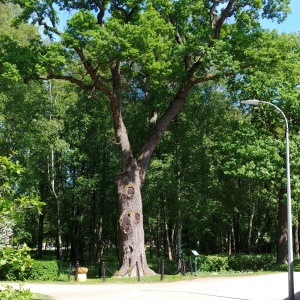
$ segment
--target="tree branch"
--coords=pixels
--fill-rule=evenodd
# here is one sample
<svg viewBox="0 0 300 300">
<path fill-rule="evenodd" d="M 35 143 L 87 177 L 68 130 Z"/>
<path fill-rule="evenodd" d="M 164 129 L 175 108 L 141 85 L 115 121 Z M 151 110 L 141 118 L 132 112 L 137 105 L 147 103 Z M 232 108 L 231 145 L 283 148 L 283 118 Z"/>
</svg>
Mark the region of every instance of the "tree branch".
<svg viewBox="0 0 300 300">
<path fill-rule="evenodd" d="M 138 160 L 138 164 L 141 170 L 141 179 L 144 180 L 145 174 L 148 167 L 150 163 L 151 156 L 153 152 L 160 140 L 164 132 L 168 126 L 178 114 L 185 102 L 187 96 L 192 88 L 197 84 L 213 80 L 215 80 L 218 75 L 217 73 L 213 74 L 209 74 L 205 76 L 198 78 L 190 79 L 188 83 L 180 88 L 174 98 L 172 102 L 164 114 L 157 123 L 145 144 L 143 148 L 140 156 Z M 234 75 L 234 73 L 228 73 L 223 76 L 228 77 Z"/>
<path fill-rule="evenodd" d="M 216 24 L 215 30 L 214 39 L 219 39 L 222 26 L 224 22 L 227 18 L 232 16 L 234 12 L 233 6 L 235 5 L 235 1 L 234 0 L 230 0 L 227 5 L 226 8 L 222 11 L 221 15 L 217 21 Z"/>
<path fill-rule="evenodd" d="M 113 91 L 108 96 L 110 100 L 111 104 L 111 109 L 113 117 L 115 136 L 117 141 L 121 148 L 122 164 L 124 172 L 127 171 L 127 167 L 130 167 L 133 160 L 133 156 L 129 139 L 126 127 L 123 120 L 119 95 L 119 91 L 121 86 L 120 63 L 116 61 L 114 66 L 111 69 L 112 78 L 113 84 Z"/>
<path fill-rule="evenodd" d="M 220 75 L 216 73 L 212 74 L 208 74 L 208 75 L 193 79 L 192 78 L 192 82 L 193 86 L 197 84 L 209 81 L 210 81 L 214 80 Z M 236 74 L 235 72 L 228 72 L 222 75 L 226 78 L 232 76 Z M 247 66 L 245 66 L 244 69 L 246 68 L 250 68 Z"/>
<path fill-rule="evenodd" d="M 53 25 L 54 22 L 54 26 L 52 27 L 50 26 L 45 22 L 43 17 L 39 19 L 38 22 L 39 25 L 44 27 L 47 30 L 56 34 L 60 36 L 62 35 L 62 32 L 58 30 L 55 26 L 54 20 L 52 19 L 51 21 Z"/>
<path fill-rule="evenodd" d="M 213 80 L 217 77 L 217 74 L 211 74 L 197 78 L 193 79 L 193 83 L 194 85 L 205 82 Z M 229 76 L 233 74 L 228 75 L 230 74 L 226 75 Z"/>
<path fill-rule="evenodd" d="M 183 44 L 183 42 L 179 33 L 177 29 L 176 31 L 176 23 L 172 14 L 170 12 L 169 17 L 169 19 L 174 28 L 175 32 L 175 38 L 177 43 L 179 44 Z"/>
<path fill-rule="evenodd" d="M 172 14 L 170 12 L 169 17 L 169 19 L 174 28 L 175 32 L 175 39 L 178 44 L 183 44 L 183 42 L 179 33 L 177 29 L 176 28 L 176 23 L 174 18 Z M 183 61 L 185 65 L 185 70 L 188 70 L 189 64 L 189 56 L 187 55 L 185 55 L 183 59 Z"/>
<path fill-rule="evenodd" d="M 60 80 L 68 81 L 75 84 L 85 91 L 90 91 L 95 89 L 94 85 L 88 85 L 83 83 L 82 81 L 71 76 L 59 75 L 37 75 L 33 78 L 27 78 L 23 81 L 26 83 L 33 79 L 40 80 L 61 79 Z"/>
<path fill-rule="evenodd" d="M 185 102 L 187 96 L 194 84 L 192 82 L 189 84 L 187 84 L 181 87 L 175 96 L 173 100 L 168 108 L 160 119 L 157 123 L 145 144 L 143 148 L 140 156 L 138 160 L 138 165 L 140 168 L 140 172 L 141 180 L 143 181 L 145 177 L 146 171 L 150 163 L 151 156 L 157 145 L 161 139 L 164 132 L 168 126 L 179 112 L 183 106 Z"/>
<path fill-rule="evenodd" d="M 96 6 L 99 8 L 99 13 L 97 15 L 98 24 L 102 27 L 104 27 L 104 22 L 103 20 L 105 13 L 107 1 L 103 0 L 105 1 L 95 1 Z"/>
<path fill-rule="evenodd" d="M 85 55 L 84 54 L 82 49 L 78 47 L 74 47 L 74 49 L 78 55 L 80 59 L 83 64 L 85 69 L 90 76 L 94 83 L 97 81 L 97 72 L 93 67 L 90 61 L 86 59 Z"/>
<path fill-rule="evenodd" d="M 111 1 L 114 8 L 115 9 L 120 11 L 124 14 L 125 18 L 125 22 L 128 23 L 130 22 L 132 16 L 138 9 L 138 5 L 134 6 L 130 11 L 127 11 L 125 7 L 126 7 L 126 2 L 121 4 L 116 0 L 115 1 Z"/>
</svg>

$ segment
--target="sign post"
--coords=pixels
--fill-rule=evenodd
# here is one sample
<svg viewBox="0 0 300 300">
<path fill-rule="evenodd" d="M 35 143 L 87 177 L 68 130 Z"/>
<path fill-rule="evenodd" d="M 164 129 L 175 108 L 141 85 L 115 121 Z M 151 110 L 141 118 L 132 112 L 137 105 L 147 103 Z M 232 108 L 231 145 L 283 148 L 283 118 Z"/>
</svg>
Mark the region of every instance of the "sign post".
<svg viewBox="0 0 300 300">
<path fill-rule="evenodd" d="M 192 254 L 194 255 L 195 271 L 194 276 L 197 276 L 197 258 L 199 255 L 197 251 L 196 250 L 192 250 Z"/>
</svg>

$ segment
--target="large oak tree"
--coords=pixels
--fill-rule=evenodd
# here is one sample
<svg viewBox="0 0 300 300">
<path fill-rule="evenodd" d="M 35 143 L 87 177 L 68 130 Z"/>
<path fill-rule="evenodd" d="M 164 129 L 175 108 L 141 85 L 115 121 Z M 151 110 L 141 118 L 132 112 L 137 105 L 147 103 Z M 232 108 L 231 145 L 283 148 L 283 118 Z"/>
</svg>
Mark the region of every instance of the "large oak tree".
<svg viewBox="0 0 300 300">
<path fill-rule="evenodd" d="M 263 17 L 283 20 L 289 10 L 289 1 L 259 0 L 254 1 L 246 0 L 213 1 L 205 0 L 196 1 L 192 0 L 151 0 L 147 1 L 139 0 L 104 0 L 60 1 L 16 0 L 12 3 L 19 4 L 23 11 L 15 21 L 15 25 L 29 21 L 41 27 L 49 40 L 32 38 L 29 45 L 22 44 L 17 40 L 1 36 L 0 71 L 2 78 L 10 78 L 27 82 L 33 80 L 64 80 L 74 83 L 90 95 L 91 101 L 104 99 L 98 95 L 105 95 L 110 104 L 116 140 L 120 148 L 122 169 L 117 178 L 119 201 L 119 220 L 120 264 L 119 275 L 136 275 L 136 262 L 141 275 L 150 274 L 145 255 L 141 190 L 152 155 L 167 128 L 187 101 L 190 91 L 196 86 L 208 81 L 230 78 L 235 78 L 246 70 L 274 66 L 272 61 L 266 63 L 248 53 L 248 49 L 259 49 L 264 31 L 260 28 L 259 19 Z M 144 122 L 135 126 L 149 126 L 148 135 L 134 143 L 142 146 L 138 153 L 133 152 L 132 141 L 126 127 L 122 112 L 122 108 L 130 98 L 145 103 L 147 115 L 144 116 Z"/>
</svg>

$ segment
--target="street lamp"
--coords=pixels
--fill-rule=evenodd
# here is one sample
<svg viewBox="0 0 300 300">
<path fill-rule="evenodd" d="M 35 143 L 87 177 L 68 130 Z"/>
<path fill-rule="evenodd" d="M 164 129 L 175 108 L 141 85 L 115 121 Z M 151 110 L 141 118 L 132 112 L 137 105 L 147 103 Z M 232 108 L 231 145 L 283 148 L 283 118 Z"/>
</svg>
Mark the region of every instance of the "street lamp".
<svg viewBox="0 0 300 300">
<path fill-rule="evenodd" d="M 293 254 L 292 231 L 292 221 L 291 198 L 290 175 L 289 149 L 289 128 L 287 119 L 285 115 L 281 109 L 272 103 L 264 101 L 252 99 L 248 100 L 241 101 L 241 103 L 246 104 L 253 105 L 257 106 L 260 102 L 272 106 L 281 113 L 285 121 L 286 129 L 286 166 L 287 188 L 287 223 L 288 245 L 288 274 L 289 294 L 289 299 L 294 300 L 294 291 L 293 268 Z"/>
</svg>

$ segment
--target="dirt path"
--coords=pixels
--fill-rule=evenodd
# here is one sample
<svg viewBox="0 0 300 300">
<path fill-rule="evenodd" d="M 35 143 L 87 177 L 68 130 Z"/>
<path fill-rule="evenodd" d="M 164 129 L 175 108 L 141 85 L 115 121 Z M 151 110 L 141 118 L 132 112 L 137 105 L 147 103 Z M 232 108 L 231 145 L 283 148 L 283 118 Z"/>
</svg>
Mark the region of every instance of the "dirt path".
<svg viewBox="0 0 300 300">
<path fill-rule="evenodd" d="M 56 300 L 94 300 L 98 299 L 113 300 L 188 300 L 192 299 L 211 300 L 231 299 L 238 300 L 281 300 L 288 299 L 289 290 L 288 289 L 288 277 L 287 273 L 251 276 L 229 277 L 220 277 L 198 278 L 193 280 L 167 283 L 163 282 L 159 283 L 150 283 L 115 284 L 99 282 L 99 284 L 91 285 L 82 282 L 75 284 L 25 284 L 23 288 L 30 288 L 31 292 L 44 294 L 52 296 Z M 300 300 L 300 273 L 294 272 L 294 284 L 295 300 Z"/>
</svg>

